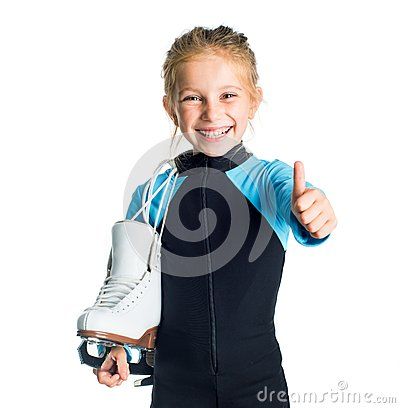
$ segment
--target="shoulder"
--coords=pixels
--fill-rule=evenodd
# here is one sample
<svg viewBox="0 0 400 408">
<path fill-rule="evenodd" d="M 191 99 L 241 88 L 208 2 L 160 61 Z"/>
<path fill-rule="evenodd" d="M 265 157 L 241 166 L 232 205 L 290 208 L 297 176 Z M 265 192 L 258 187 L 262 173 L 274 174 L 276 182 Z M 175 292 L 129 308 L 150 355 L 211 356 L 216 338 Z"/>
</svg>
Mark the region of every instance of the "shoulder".
<svg viewBox="0 0 400 408">
<path fill-rule="evenodd" d="M 155 192 L 162 184 L 168 177 L 172 169 L 170 168 L 164 171 L 156 176 L 153 180 L 153 176 L 148 177 L 145 181 L 135 187 L 131 196 L 131 200 L 127 211 L 126 218 L 131 219 L 144 204 L 148 201 L 151 194 Z M 139 214 L 138 221 L 143 221 L 141 214 Z M 151 181 L 153 181 L 153 185 L 151 186 Z M 150 187 L 152 188 L 150 193 Z"/>
<path fill-rule="evenodd" d="M 290 165 L 283 161 L 279 159 L 275 159 L 271 161 L 260 159 L 260 165 L 267 171 L 273 175 L 276 175 L 280 173 L 286 173 L 290 171 L 292 173 L 293 169 Z"/>
<path fill-rule="evenodd" d="M 273 182 L 278 182 L 292 177 L 293 173 L 293 169 L 290 165 L 279 159 L 268 160 L 259 158 L 253 154 L 250 158 L 236 168 L 229 171 L 231 176 L 242 177 L 245 175 L 256 183 L 260 183 L 264 185 L 266 181 Z"/>
</svg>

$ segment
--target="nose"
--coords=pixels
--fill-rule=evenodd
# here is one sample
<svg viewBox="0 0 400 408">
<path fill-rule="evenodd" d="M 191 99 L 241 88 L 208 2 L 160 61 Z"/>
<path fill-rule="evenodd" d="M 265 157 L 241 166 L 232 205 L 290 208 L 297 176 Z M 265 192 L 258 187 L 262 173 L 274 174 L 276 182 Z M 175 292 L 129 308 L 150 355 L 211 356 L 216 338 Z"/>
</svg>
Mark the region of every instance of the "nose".
<svg viewBox="0 0 400 408">
<path fill-rule="evenodd" d="M 202 120 L 213 122 L 217 122 L 221 117 L 223 112 L 223 107 L 217 102 L 207 102 L 204 106 L 203 111 L 201 117 Z"/>
</svg>

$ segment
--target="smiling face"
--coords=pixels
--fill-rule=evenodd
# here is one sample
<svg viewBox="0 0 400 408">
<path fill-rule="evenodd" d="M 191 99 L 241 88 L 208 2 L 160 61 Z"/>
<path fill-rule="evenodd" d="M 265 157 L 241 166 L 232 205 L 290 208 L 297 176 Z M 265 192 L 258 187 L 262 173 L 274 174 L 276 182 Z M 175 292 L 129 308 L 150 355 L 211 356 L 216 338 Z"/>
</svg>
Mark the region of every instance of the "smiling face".
<svg viewBox="0 0 400 408">
<path fill-rule="evenodd" d="M 185 138 L 193 145 L 193 150 L 202 152 L 210 156 L 220 156 L 240 142 L 247 126 L 248 120 L 253 118 L 260 102 L 251 102 L 250 95 L 238 78 L 233 67 L 222 57 L 215 55 L 206 56 L 182 63 L 178 70 L 174 99 L 175 103 L 174 112 L 167 106 L 166 95 L 163 100 L 164 106 L 172 119 L 175 112 L 178 125 Z M 262 89 L 257 87 L 257 91 L 262 98 Z"/>
</svg>

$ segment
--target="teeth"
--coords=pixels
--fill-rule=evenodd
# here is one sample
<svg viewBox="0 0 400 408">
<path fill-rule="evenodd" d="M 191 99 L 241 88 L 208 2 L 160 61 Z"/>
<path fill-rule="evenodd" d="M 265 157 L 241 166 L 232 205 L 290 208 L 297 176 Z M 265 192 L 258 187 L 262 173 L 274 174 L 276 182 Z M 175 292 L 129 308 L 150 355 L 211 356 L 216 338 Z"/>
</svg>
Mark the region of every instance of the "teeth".
<svg viewBox="0 0 400 408">
<path fill-rule="evenodd" d="M 227 132 L 230 128 L 230 125 L 229 127 L 221 128 L 220 130 L 216 131 L 210 131 L 198 130 L 198 132 L 207 137 L 211 138 L 215 138 L 222 135 L 222 134 Z"/>
</svg>

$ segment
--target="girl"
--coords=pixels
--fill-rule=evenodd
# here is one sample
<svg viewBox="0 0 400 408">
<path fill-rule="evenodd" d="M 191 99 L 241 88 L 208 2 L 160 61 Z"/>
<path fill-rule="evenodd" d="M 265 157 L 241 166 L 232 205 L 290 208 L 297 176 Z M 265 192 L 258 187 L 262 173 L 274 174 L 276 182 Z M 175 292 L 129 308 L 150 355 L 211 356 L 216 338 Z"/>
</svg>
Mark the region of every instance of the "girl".
<svg viewBox="0 0 400 408">
<path fill-rule="evenodd" d="M 178 170 L 162 238 L 161 258 L 162 272 L 162 315 L 157 334 L 151 408 L 175 407 L 289 407 L 286 382 L 279 345 L 275 337 L 274 313 L 290 228 L 299 244 L 315 247 L 325 241 L 338 223 L 325 193 L 305 181 L 303 163 L 296 162 L 293 169 L 287 164 L 278 160 L 270 162 L 256 158 L 241 142 L 249 120 L 253 118 L 264 95 L 257 85 L 258 76 L 255 57 L 244 35 L 224 26 L 213 29 L 197 27 L 177 38 L 168 53 L 163 67 L 165 86 L 164 107 L 176 126 L 174 140 L 178 127 L 193 148 L 173 158 Z M 122 347 L 114 347 L 97 375 L 99 381 L 111 387 L 120 384 L 127 378 L 126 355 Z M 144 183 L 134 192 L 126 217 L 130 219 L 141 206 Z M 160 199 L 156 197 L 151 204 L 150 223 L 154 223 Z M 170 169 L 159 175 L 153 191 L 168 177 Z M 110 375 L 116 363 L 119 374 Z M 159 234 L 162 219 L 160 215 L 157 227 Z"/>
</svg>

